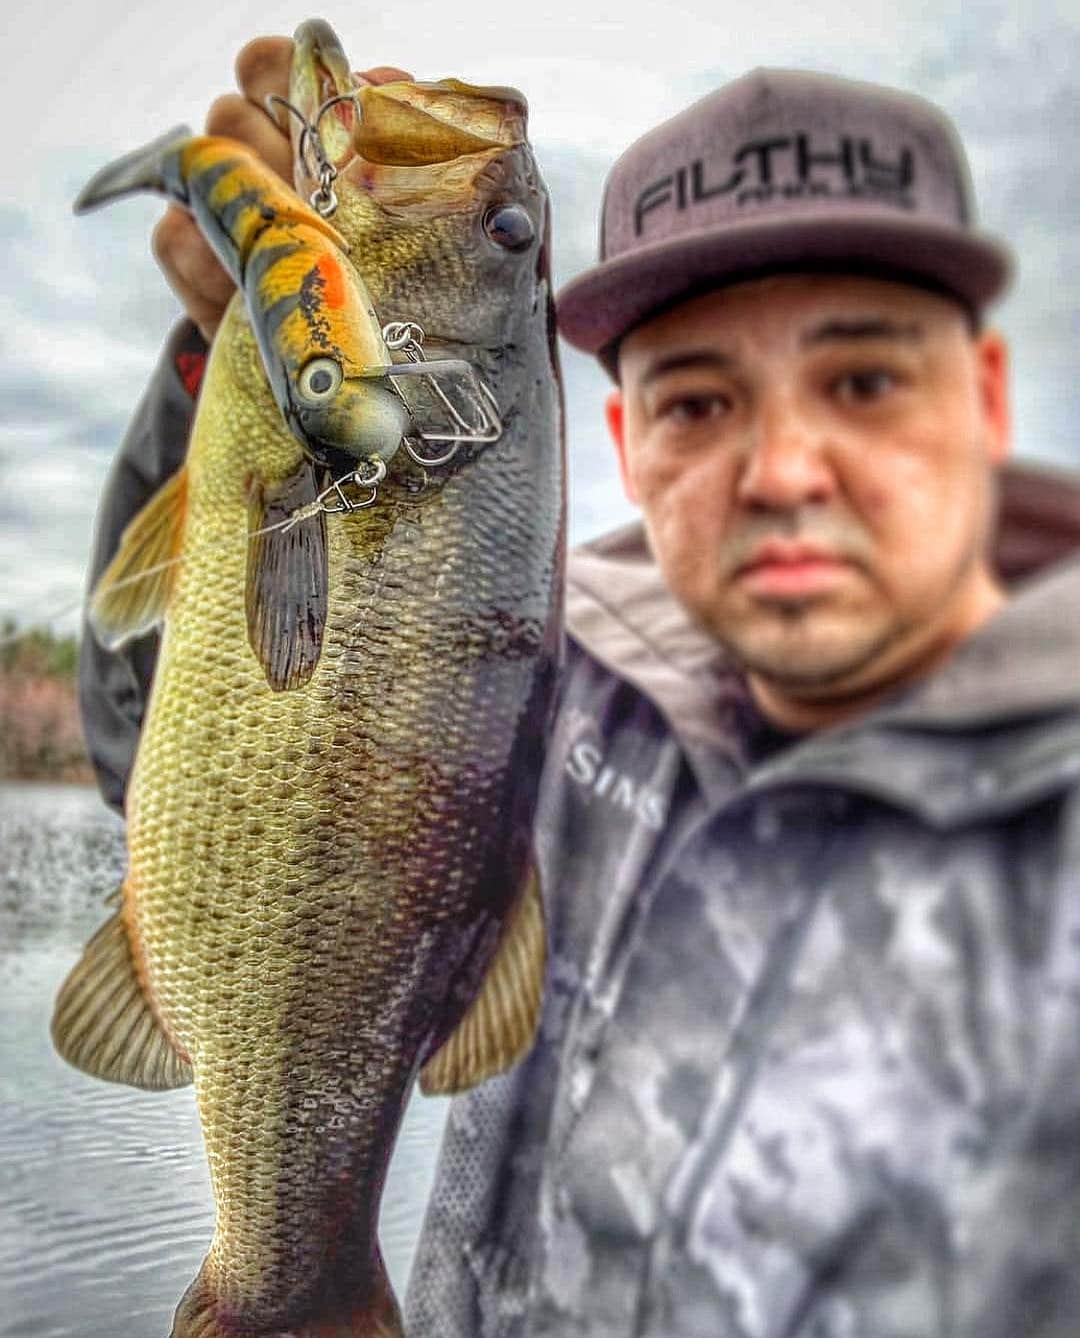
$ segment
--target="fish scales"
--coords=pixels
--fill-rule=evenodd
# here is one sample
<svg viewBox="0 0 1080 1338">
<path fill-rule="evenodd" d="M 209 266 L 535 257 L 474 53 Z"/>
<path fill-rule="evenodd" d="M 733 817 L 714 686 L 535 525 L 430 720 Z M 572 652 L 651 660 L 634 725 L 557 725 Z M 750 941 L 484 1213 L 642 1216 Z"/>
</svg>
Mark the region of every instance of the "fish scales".
<svg viewBox="0 0 1080 1338">
<path fill-rule="evenodd" d="M 506 487 L 506 456 L 480 458 L 442 491 L 439 507 L 419 506 L 406 495 L 383 495 L 384 513 L 413 509 L 413 523 L 391 525 L 387 545 L 373 562 L 364 518 L 330 520 L 331 601 L 322 660 L 305 694 L 275 695 L 244 660 L 228 668 L 234 713 L 223 718 L 218 675 L 185 680 L 162 698 L 181 704 L 184 748 L 201 752 L 194 731 L 205 731 L 206 749 L 223 728 L 239 742 L 273 731 L 311 741 L 287 755 L 287 767 L 272 783 L 304 794 L 307 804 L 288 804 L 289 829 L 248 831 L 265 777 L 240 770 L 196 776 L 203 812 L 193 817 L 189 799 L 176 786 L 156 793 L 153 819 L 142 786 L 135 786 L 132 821 L 181 833 L 187 821 L 218 834 L 203 860 L 219 868 L 237 892 L 235 904 L 218 913 L 215 938 L 199 929 L 182 947 L 175 928 L 171 955 L 186 964 L 183 978 L 154 984 L 164 1009 L 193 1012 L 190 1025 L 174 1024 L 181 1043 L 198 1063 L 200 1106 L 211 1107 L 215 1141 L 207 1141 L 219 1204 L 219 1236 L 228 1242 L 230 1270 L 254 1277 L 266 1269 L 264 1240 L 275 1239 L 293 1274 L 309 1272 L 304 1256 L 322 1249 L 304 1196 L 333 1170 L 335 1123 L 355 1120 L 363 1129 L 397 1117 L 396 1111 L 377 1111 L 351 1086 L 356 1073 L 380 1064 L 376 1091 L 404 1087 L 403 1040 L 416 1032 L 409 982 L 437 975 L 438 938 L 411 941 L 409 926 L 470 920 L 483 832 L 496 824 L 512 758 L 488 744 L 508 735 L 492 712 L 517 717 L 526 698 L 527 661 L 492 662 L 491 644 L 501 631 L 493 610 L 525 605 L 538 580 L 475 569 L 468 560 L 476 532 L 498 534 L 504 550 L 526 540 L 533 522 L 529 489 Z M 244 1066 L 243 996 L 278 1000 L 273 1023 L 287 1038 L 291 1062 L 262 1075 Z M 154 887 L 159 902 L 146 920 L 166 927 L 179 899 L 171 860 L 154 832 L 150 839 L 164 857 L 155 869 L 131 848 L 140 887 Z M 224 548 L 186 565 L 176 599 L 179 625 L 184 601 L 230 580 L 220 568 L 239 559 Z M 241 1111 L 242 1135 L 233 1128 L 227 1105 L 242 1071 L 245 1101 L 283 1117 L 285 1126 L 253 1130 Z M 318 879 L 262 906 L 259 893 L 282 877 L 281 845 L 289 846 L 289 866 L 310 867 Z M 472 650 L 472 661 L 456 656 L 452 683 L 429 627 L 447 628 L 444 601 L 456 608 L 451 635 Z M 271 1183 L 261 1204 L 251 1172 L 288 1147 L 287 1188 Z M 146 747 L 176 752 L 177 717 L 154 712 L 146 724 Z M 258 924 L 262 950 L 221 968 L 226 945 L 245 937 L 252 921 Z M 325 1039 L 350 1032 L 349 1019 L 375 1015 L 379 1025 L 360 1032 L 356 1051 L 327 1047 Z M 355 1180 L 382 1173 L 377 1151 L 357 1165 L 357 1135 L 347 1132 Z M 247 1262 L 230 1238 L 232 1209 L 242 1214 L 239 1240 L 258 1241 L 256 1257 Z M 394 619 L 378 621 L 388 573 L 399 572 Z M 214 627 L 221 645 L 243 644 L 242 617 L 233 610 L 233 628 Z M 181 667 L 199 662 L 179 645 L 166 662 Z M 279 1214 L 287 1202 L 286 1219 L 306 1224 L 298 1233 L 283 1229 Z M 229 1032 L 212 1029 L 223 1008 L 232 1014 Z M 458 555 L 457 572 L 447 576 L 447 554 Z M 242 1140 L 261 1133 L 265 1142 L 244 1149 Z M 466 489 L 468 506 L 454 505 L 453 493 Z M 544 615 L 533 593 L 534 617 L 540 626 Z M 385 710 L 388 698 L 405 704 L 405 710 Z M 307 1128 L 316 1134 L 302 1159 Z"/>
<path fill-rule="evenodd" d="M 148 965 L 151 989 L 171 1034 L 194 1062 L 219 1215 L 218 1237 L 229 1268 L 210 1268 L 225 1299 L 230 1276 L 264 1277 L 267 1239 L 281 1252 L 281 1275 L 310 1275 L 305 1257 L 322 1249 L 306 1194 L 320 1200 L 336 1155 L 331 1131 L 342 1122 L 367 1129 L 398 1117 L 355 1090 L 355 1074 L 379 1067 L 373 1090 L 400 1091 L 415 1060 L 402 1042 L 419 1029 L 409 1013 L 413 979 L 431 976 L 436 934 L 414 941 L 399 928 L 462 919 L 476 878 L 481 832 L 497 820 L 510 759 L 484 745 L 503 734 L 491 711 L 520 712 L 521 681 L 499 690 L 486 652 L 497 627 L 488 615 L 502 603 L 495 579 L 474 581 L 465 558 L 447 590 L 445 554 L 470 548 L 473 528 L 497 527 L 510 544 L 525 537 L 530 523 L 527 493 L 508 506 L 500 470 L 488 488 L 481 461 L 455 486 L 469 489 L 469 508 L 417 506 L 406 494 L 381 498 L 386 517 L 410 506 L 419 513 L 411 525 L 389 525 L 390 542 L 374 562 L 365 517 L 330 519 L 331 602 L 322 660 L 304 694 L 274 694 L 246 650 L 242 609 L 217 600 L 208 623 L 207 593 L 242 583 L 244 555 L 234 547 L 207 548 L 184 563 L 178 580 L 155 701 L 144 727 L 142 749 L 165 758 L 210 757 L 215 765 L 182 770 L 165 785 L 161 773 L 137 770 L 131 790 L 131 886 L 135 891 L 135 934 Z M 213 455 L 227 437 L 212 413 L 202 420 L 190 453 L 217 485 L 189 516 L 203 535 L 228 535 L 247 518 L 243 477 Z M 444 600 L 457 600 L 463 642 L 473 633 L 474 665 L 457 659 L 453 682 L 428 633 L 434 588 Z M 189 865 L 177 852 L 188 842 L 230 895 L 209 921 L 185 895 Z M 246 767 L 244 749 L 269 733 L 298 742 L 272 755 L 273 772 Z M 372 625 L 400 547 L 406 550 L 393 622 Z M 259 1066 L 251 1028 L 277 1031 L 291 1059 Z M 354 1129 L 345 1130 L 353 1184 L 380 1173 L 379 1156 L 364 1157 Z M 489 799 L 486 812 L 462 786 L 462 772 L 472 772 Z M 287 1190 L 264 1172 L 284 1147 Z M 234 1108 L 239 1098 L 276 1119 L 255 1123 Z M 215 355 L 204 393 L 213 405 L 220 360 Z M 350 1020 L 378 1014 L 378 1026 L 353 1028 Z M 266 789 L 282 806 L 267 820 Z M 326 1043 L 354 1032 L 354 1048 Z M 214 748 L 223 735 L 236 744 L 228 753 Z M 519 661 L 508 666 L 512 681 L 526 673 Z M 232 504 L 220 493 L 233 471 Z M 388 697 L 405 702 L 405 711 L 387 711 Z M 274 1308 L 288 1309 L 288 1294 L 273 1299 Z M 296 869 L 310 869 L 311 881 L 297 881 Z M 345 653 L 360 641 L 363 655 Z"/>
<path fill-rule="evenodd" d="M 420 320 L 439 356 L 467 358 L 498 399 L 504 431 L 495 444 L 465 448 L 450 467 L 431 475 L 398 452 L 370 510 L 300 522 L 325 535 L 325 606 L 309 676 L 282 686 L 251 639 L 242 591 L 252 592 L 251 555 L 234 539 L 252 524 L 252 502 L 306 470 L 304 443 L 283 429 L 249 321 L 235 300 L 212 349 L 187 459 L 183 521 L 171 541 L 185 556 L 171 580 L 158 667 L 128 797 L 129 863 L 121 917 L 140 991 L 176 1056 L 154 1058 L 153 1080 L 183 1081 L 183 1063 L 192 1070 L 218 1214 L 207 1261 L 176 1312 L 175 1335 L 397 1335 L 402 1332 L 377 1245 L 377 1210 L 390 1149 L 419 1066 L 448 1089 L 506 1065 L 524 1042 L 492 1046 L 489 1030 L 524 1014 L 526 1045 L 539 1001 L 518 1002 L 519 971 L 543 970 L 521 927 L 535 912 L 529 833 L 557 664 L 563 532 L 561 417 L 546 270 L 544 194 L 525 142 L 519 97 L 448 84 L 396 87 L 392 97 L 441 105 L 440 154 L 458 116 L 466 146 L 458 158 L 403 167 L 356 159 L 343 170 L 336 221 L 382 320 Z M 488 211 L 510 209 L 531 244 L 513 263 L 482 235 Z M 467 128 L 486 116 L 507 138 L 489 148 Z M 380 104 L 363 121 L 369 141 L 378 145 Z M 105 1071 L 76 1047 L 72 1060 Z M 499 967 L 504 939 L 513 968 Z"/>
</svg>

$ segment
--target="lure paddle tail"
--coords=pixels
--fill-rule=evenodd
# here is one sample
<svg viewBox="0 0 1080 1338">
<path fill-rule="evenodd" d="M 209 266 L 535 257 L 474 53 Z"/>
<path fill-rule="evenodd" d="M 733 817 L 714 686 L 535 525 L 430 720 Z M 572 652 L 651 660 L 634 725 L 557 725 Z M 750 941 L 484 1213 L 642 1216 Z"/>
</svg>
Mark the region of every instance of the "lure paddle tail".
<svg viewBox="0 0 1080 1338">
<path fill-rule="evenodd" d="M 347 257 L 348 241 L 242 143 L 221 137 L 193 136 L 182 126 L 98 171 L 76 199 L 75 211 L 82 214 L 133 193 L 147 191 L 162 194 L 190 210 L 212 248 L 241 291 L 278 409 L 312 461 L 339 474 L 348 474 L 360 461 L 389 460 L 397 452 L 410 421 L 407 405 L 392 386 L 386 371 L 392 362 L 365 283 Z"/>
</svg>

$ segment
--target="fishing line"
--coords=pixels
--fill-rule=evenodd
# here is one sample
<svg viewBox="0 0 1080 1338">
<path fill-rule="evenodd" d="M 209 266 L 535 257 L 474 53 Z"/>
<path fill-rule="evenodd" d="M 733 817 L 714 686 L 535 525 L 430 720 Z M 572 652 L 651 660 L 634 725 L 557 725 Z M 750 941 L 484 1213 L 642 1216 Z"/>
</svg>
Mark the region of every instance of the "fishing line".
<svg viewBox="0 0 1080 1338">
<path fill-rule="evenodd" d="M 456 359 L 427 360 L 424 351 L 424 330 L 414 321 L 394 321 L 382 327 L 382 335 L 389 349 L 403 353 L 405 360 L 382 369 L 411 415 L 414 410 L 396 383 L 398 378 L 425 380 L 449 417 L 449 423 L 434 432 L 418 428 L 415 437 L 407 433 L 401 441 L 407 455 L 426 471 L 450 463 L 463 443 L 488 444 L 497 440 L 503 432 L 503 422 L 494 393 L 467 361 Z M 321 512 L 330 515 L 360 511 L 374 505 L 387 473 L 385 461 L 376 456 L 363 462 L 369 472 L 359 470 L 331 482 L 313 501 L 296 509 L 282 520 L 248 533 L 244 544 L 275 530 L 287 530 Z M 151 577 L 193 556 L 235 543 L 239 539 L 227 539 L 195 546 L 192 551 L 154 565 L 111 584 L 112 591 Z M 83 608 L 84 595 L 36 619 L 34 626 L 0 637 L 0 650 L 33 635 L 34 631 Z M 438 376 L 446 374 L 464 395 L 466 410 L 476 421 L 469 421 L 439 384 Z M 421 442 L 450 447 L 434 457 L 423 454 L 418 448 Z M 367 496 L 351 497 L 343 489 L 350 485 L 367 490 Z M 340 95 L 323 104 L 317 121 L 328 108 L 350 95 Z M 294 108 L 282 98 L 271 95 L 295 112 Z M 3 616 L 18 618 L 18 613 Z M 453 378 L 465 378 L 461 384 Z"/>
<path fill-rule="evenodd" d="M 146 579 L 183 562 L 190 558 L 243 542 L 245 546 L 263 535 L 279 530 L 287 530 L 304 520 L 309 519 L 325 509 L 321 497 L 298 508 L 281 520 L 252 531 L 242 540 L 236 536 L 193 546 L 192 550 L 142 569 L 137 573 L 113 582 L 109 589 L 117 590 Z M 39 618 L 35 625 L 0 637 L 0 650 L 31 636 L 42 627 L 84 607 L 86 596 L 81 596 L 75 600 L 59 607 Z M 5 614 L 5 618 L 19 615 Z"/>
</svg>

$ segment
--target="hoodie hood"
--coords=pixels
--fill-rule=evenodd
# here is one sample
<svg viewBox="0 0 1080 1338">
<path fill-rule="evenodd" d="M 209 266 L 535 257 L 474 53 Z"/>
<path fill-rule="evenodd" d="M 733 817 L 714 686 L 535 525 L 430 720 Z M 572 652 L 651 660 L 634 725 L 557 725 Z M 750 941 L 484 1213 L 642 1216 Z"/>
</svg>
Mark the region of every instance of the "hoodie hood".
<svg viewBox="0 0 1080 1338">
<path fill-rule="evenodd" d="M 1061 748 L 1040 743 L 1042 760 L 1080 742 L 1080 476 L 1036 467 L 1012 466 L 1003 472 L 994 562 L 1012 597 L 1007 605 L 955 651 L 944 666 L 856 720 L 812 735 L 760 770 L 763 780 L 789 775 L 852 778 L 854 740 L 861 739 L 857 770 L 875 793 L 902 791 L 909 804 L 923 805 L 930 735 L 936 735 L 956 771 L 955 751 L 947 737 L 962 731 L 1011 737 L 1010 756 L 1019 761 L 1017 729 L 1026 734 L 1025 723 L 1068 714 L 1077 728 L 1054 727 Z M 656 704 L 692 755 L 717 751 L 740 761 L 736 714 L 748 695 L 740 670 L 723 648 L 691 619 L 666 588 L 639 523 L 603 537 L 576 551 L 569 567 L 568 624 L 571 634 L 594 658 L 638 688 Z M 918 737 L 919 766 L 897 768 L 901 733 Z M 935 815 L 956 809 L 935 789 L 931 805 Z M 990 786 L 983 767 L 982 798 L 1001 797 L 1002 786 Z M 864 745 L 871 734 L 879 742 L 870 750 Z M 881 745 L 882 732 L 890 734 L 888 748 Z"/>
</svg>

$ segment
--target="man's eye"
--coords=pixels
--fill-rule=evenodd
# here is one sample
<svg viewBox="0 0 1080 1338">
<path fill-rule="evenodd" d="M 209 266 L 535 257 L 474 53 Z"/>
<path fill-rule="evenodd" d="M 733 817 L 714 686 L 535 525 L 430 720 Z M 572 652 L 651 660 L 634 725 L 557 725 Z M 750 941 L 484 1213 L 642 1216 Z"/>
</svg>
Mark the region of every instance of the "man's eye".
<svg viewBox="0 0 1080 1338">
<path fill-rule="evenodd" d="M 721 394 L 682 395 L 662 403 L 658 411 L 658 416 L 680 425 L 690 425 L 721 417 L 729 407 L 727 398 Z"/>
<path fill-rule="evenodd" d="M 869 369 L 861 371 L 845 373 L 832 383 L 832 391 L 841 401 L 849 403 L 869 403 L 880 399 L 896 388 L 900 379 L 891 371 L 884 369 Z"/>
</svg>

